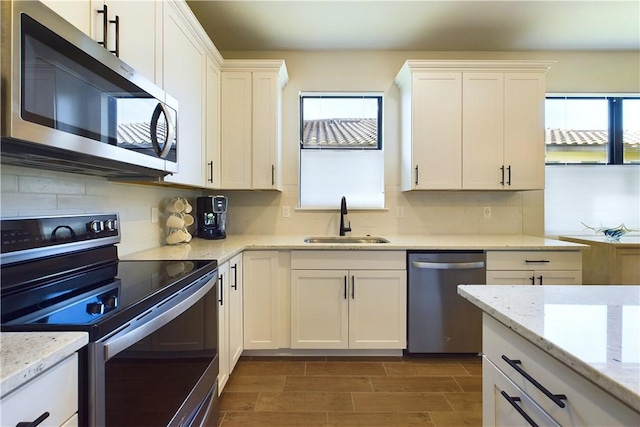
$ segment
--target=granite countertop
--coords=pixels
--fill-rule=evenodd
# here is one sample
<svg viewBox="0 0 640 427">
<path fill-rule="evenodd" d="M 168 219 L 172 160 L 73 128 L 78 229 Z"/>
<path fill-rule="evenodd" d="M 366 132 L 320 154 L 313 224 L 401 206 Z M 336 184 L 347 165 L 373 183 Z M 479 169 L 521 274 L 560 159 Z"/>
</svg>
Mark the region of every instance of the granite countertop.
<svg viewBox="0 0 640 427">
<path fill-rule="evenodd" d="M 637 327 L 640 323 L 640 286 L 518 286 L 462 285 L 457 288 L 459 294 L 524 338 L 551 355 L 631 407 L 640 412 L 640 346 Z"/>
<path fill-rule="evenodd" d="M 612 241 L 606 240 L 605 236 L 601 235 L 581 235 L 563 236 L 559 236 L 559 240 L 570 242 L 589 245 L 597 244 L 604 245 L 609 245 L 622 248 L 640 248 L 640 235 L 631 234 L 633 235 L 626 235 L 621 237 L 619 241 Z"/>
<path fill-rule="evenodd" d="M 226 239 L 218 240 L 208 240 L 193 238 L 190 242 L 171 246 L 164 246 L 126 255 L 121 258 L 132 260 L 164 259 L 177 260 L 207 260 L 216 259 L 219 263 L 223 263 L 244 250 L 433 250 L 506 250 L 562 250 L 579 249 L 587 246 L 581 244 L 524 235 L 438 235 L 416 236 L 380 236 L 388 239 L 389 243 L 376 244 L 314 243 L 304 243 L 304 236 L 244 235 L 228 235 Z"/>
<path fill-rule="evenodd" d="M 88 334 L 84 332 L 1 332 L 0 337 L 0 396 L 3 397 L 83 347 L 88 343 Z"/>
</svg>

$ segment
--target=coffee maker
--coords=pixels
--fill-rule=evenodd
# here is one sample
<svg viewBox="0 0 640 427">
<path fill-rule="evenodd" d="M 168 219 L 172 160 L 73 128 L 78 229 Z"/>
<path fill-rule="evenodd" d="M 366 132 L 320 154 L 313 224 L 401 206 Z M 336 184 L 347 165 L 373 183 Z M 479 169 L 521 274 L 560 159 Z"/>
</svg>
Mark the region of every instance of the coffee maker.
<svg viewBox="0 0 640 427">
<path fill-rule="evenodd" d="M 226 238 L 226 227 L 227 199 L 225 196 L 217 195 L 218 196 L 197 197 L 196 201 L 197 217 L 197 225 L 196 236 L 200 238 L 213 240 Z"/>
</svg>

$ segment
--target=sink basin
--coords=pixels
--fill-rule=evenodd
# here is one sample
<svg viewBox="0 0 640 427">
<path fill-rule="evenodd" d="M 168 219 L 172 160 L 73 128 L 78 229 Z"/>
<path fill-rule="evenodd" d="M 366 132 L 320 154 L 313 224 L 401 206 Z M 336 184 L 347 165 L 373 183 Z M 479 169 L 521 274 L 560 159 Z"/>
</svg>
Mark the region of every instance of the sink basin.
<svg viewBox="0 0 640 427">
<path fill-rule="evenodd" d="M 380 237 L 364 236 L 359 237 L 353 236 L 324 236 L 320 237 L 308 237 L 304 239 L 304 242 L 309 243 L 328 243 L 333 244 L 337 243 L 342 244 L 370 244 L 389 243 L 389 240 Z"/>
</svg>

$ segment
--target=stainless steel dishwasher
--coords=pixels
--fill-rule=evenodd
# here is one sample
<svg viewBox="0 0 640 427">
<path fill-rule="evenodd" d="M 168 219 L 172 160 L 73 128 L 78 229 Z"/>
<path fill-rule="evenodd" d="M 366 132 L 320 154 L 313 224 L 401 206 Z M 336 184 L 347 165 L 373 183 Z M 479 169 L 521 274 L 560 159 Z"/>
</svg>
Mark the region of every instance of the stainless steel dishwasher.
<svg viewBox="0 0 640 427">
<path fill-rule="evenodd" d="M 485 284 L 486 276 L 485 255 L 484 251 L 422 251 L 420 252 L 408 252 L 408 353 L 480 353 L 482 347 L 481 312 L 478 308 L 457 294 L 457 284 Z"/>
</svg>

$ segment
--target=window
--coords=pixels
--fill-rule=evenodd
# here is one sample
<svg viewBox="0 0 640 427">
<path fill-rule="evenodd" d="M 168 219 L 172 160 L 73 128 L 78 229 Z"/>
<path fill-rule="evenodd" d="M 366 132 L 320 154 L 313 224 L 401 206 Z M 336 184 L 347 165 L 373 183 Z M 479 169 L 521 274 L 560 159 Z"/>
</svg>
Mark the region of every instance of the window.
<svg viewBox="0 0 640 427">
<path fill-rule="evenodd" d="M 341 197 L 346 196 L 350 208 L 367 208 L 372 209 L 384 207 L 384 162 L 382 146 L 382 95 L 375 93 L 302 93 L 300 97 L 300 168 L 299 203 L 301 208 L 339 208 Z"/>
<path fill-rule="evenodd" d="M 545 106 L 545 124 L 546 164 L 640 164 L 640 97 L 632 96 L 547 96 Z"/>
</svg>

